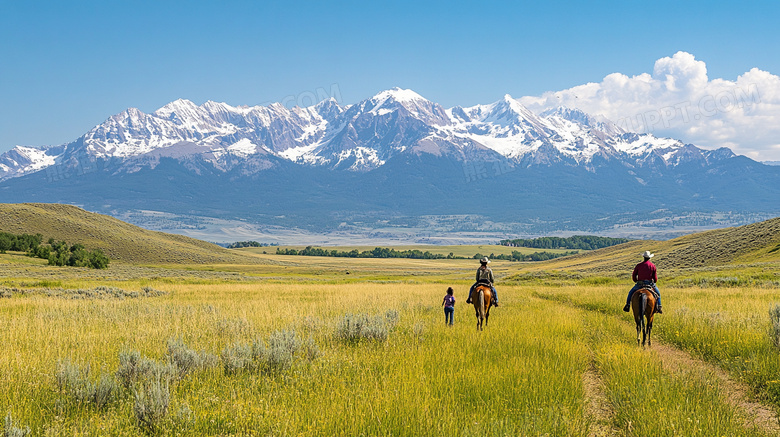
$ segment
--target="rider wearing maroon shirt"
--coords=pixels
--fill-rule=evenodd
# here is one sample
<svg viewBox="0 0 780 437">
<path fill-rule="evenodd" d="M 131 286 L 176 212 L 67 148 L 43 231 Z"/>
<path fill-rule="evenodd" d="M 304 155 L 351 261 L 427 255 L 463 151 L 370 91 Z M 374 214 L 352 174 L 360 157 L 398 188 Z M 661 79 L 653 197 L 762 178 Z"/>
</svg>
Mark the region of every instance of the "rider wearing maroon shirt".
<svg viewBox="0 0 780 437">
<path fill-rule="evenodd" d="M 637 290 L 647 285 L 651 285 L 658 297 L 656 305 L 656 312 L 662 315 L 660 292 L 655 284 L 657 281 L 657 270 L 655 265 L 649 260 L 655 255 L 646 250 L 642 255 L 644 259 L 644 261 L 636 265 L 632 273 L 632 279 L 635 283 L 635 286 L 629 291 L 626 304 L 623 310 L 627 313 L 630 309 L 630 304 L 633 293 Z"/>
</svg>

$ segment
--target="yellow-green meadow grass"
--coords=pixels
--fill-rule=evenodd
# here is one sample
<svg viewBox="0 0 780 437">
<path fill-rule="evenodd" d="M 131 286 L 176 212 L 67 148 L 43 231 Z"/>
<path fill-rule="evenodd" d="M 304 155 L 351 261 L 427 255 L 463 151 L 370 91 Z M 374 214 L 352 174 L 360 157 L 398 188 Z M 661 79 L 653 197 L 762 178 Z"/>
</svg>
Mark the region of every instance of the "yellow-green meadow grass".
<svg viewBox="0 0 780 437">
<path fill-rule="evenodd" d="M 470 260 L 369 260 L 260 255 L 263 264 L 148 266 L 114 263 L 104 272 L 47 266 L 13 254 L 0 256 L 0 287 L 12 296 L 0 298 L 1 341 L 5 351 L 0 356 L 0 413 L 11 416 L 18 427 L 30 427 L 33 435 L 220 435 L 385 436 L 407 435 L 588 436 L 600 421 L 620 435 L 762 435 L 762 431 L 746 427 L 718 381 L 705 375 L 662 369 L 656 349 L 636 347 L 633 320 L 620 310 L 630 284 L 624 274 L 604 276 L 541 270 L 524 263 L 494 262 L 502 306 L 494 308 L 486 330 L 476 333 L 473 308 L 464 304 L 475 266 Z M 747 380 L 759 398 L 779 406 L 777 353 L 768 336 L 770 305 L 780 301 L 780 289 L 771 285 L 771 264 L 714 271 L 685 272 L 672 280 L 676 287 L 661 287 L 667 313 L 657 317 L 653 335 Z M 118 400 L 101 409 L 88 402 L 79 402 L 57 387 L 58 363 L 69 362 L 90 370 L 91 380 L 118 372 L 122 351 L 135 351 L 162 364 L 168 359 L 168 340 L 179 340 L 192 350 L 218 356 L 232 346 L 268 340 L 275 331 L 292 330 L 302 339 L 312 339 L 319 352 L 312 360 L 297 355 L 289 369 L 227 372 L 222 364 L 195 370 L 170 384 L 170 404 L 158 427 L 150 431 L 136 424 L 133 390 L 122 388 Z M 400 318 L 385 341 L 343 341 L 337 334 L 346 314 L 382 315 L 394 309 Z M 593 371 L 600 379 L 613 415 L 594 418 L 586 409 L 592 395 L 583 387 L 583 374 Z M 105 286 L 140 292 L 145 286 L 168 294 L 150 297 L 86 298 L 75 291 Z M 455 326 L 447 328 L 440 304 L 448 285 L 456 289 Z M 733 277 L 758 278 L 755 286 L 735 287 L 715 278 Z"/>
</svg>

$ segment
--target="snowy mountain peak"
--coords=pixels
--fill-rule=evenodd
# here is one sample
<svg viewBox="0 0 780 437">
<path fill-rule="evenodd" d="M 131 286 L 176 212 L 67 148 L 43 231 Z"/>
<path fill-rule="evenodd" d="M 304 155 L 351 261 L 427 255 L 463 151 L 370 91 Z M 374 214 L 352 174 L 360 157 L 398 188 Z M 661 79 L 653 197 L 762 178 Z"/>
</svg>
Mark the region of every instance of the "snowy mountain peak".
<svg viewBox="0 0 780 437">
<path fill-rule="evenodd" d="M 368 172 L 403 154 L 450 154 L 458 159 L 483 159 L 487 156 L 508 160 L 516 165 L 591 165 L 595 157 L 622 160 L 628 167 L 647 165 L 675 166 L 684 162 L 711 162 L 730 158 L 734 154 L 727 149 L 709 152 L 673 139 L 657 138 L 649 134 L 629 134 L 602 116 L 593 116 L 575 108 L 558 108 L 536 115 L 507 93 L 497 102 L 464 108 L 459 106 L 446 110 L 411 90 L 392 87 L 354 105 L 342 106 L 332 97 L 313 106 L 288 108 L 279 102 L 264 106 L 234 106 L 210 100 L 199 106 L 185 98 L 172 101 L 149 115 L 133 107 L 113 116 L 69 144 L 50 148 L 17 148 L 0 155 L 0 180 L 25 175 L 58 163 L 79 162 L 84 159 L 120 160 L 125 168 L 137 169 L 156 165 L 162 157 L 200 162 L 221 172 L 238 168 L 250 174 L 272 167 L 285 160 L 301 164 Z"/>
<path fill-rule="evenodd" d="M 336 101 L 336 99 L 331 97 L 331 98 L 322 101 L 314 105 L 314 111 L 318 114 L 324 119 L 328 121 L 336 121 L 334 120 L 347 109 L 343 107 Z"/>
<path fill-rule="evenodd" d="M 398 87 L 395 87 L 391 89 L 379 92 L 370 99 L 380 105 L 387 100 L 391 99 L 396 102 L 403 103 L 413 102 L 417 100 L 427 101 L 427 100 L 415 92 L 409 89 L 402 89 Z"/>
<path fill-rule="evenodd" d="M 450 124 L 450 120 L 445 110 L 439 105 L 428 100 L 411 90 L 396 87 L 379 93 L 350 108 L 350 115 L 354 117 L 358 117 L 362 114 L 367 114 L 374 117 L 379 116 L 381 117 L 390 114 L 394 114 L 400 110 L 405 116 L 409 116 L 430 125 L 445 125 Z"/>
<path fill-rule="evenodd" d="M 591 115 L 577 108 L 572 108 L 561 106 L 543 112 L 539 115 L 554 123 L 558 120 L 565 120 L 576 124 L 587 129 L 595 129 L 609 135 L 620 135 L 626 133 L 623 129 L 602 115 Z"/>
<path fill-rule="evenodd" d="M 235 108 L 223 102 L 217 102 L 208 100 L 200 107 L 212 112 L 219 111 L 226 111 L 235 112 Z"/>
<path fill-rule="evenodd" d="M 137 108 L 131 107 L 109 118 L 114 121 L 121 122 L 127 120 L 136 121 L 143 118 L 147 115 L 141 111 Z"/>
<path fill-rule="evenodd" d="M 544 132 L 547 128 L 544 121 L 523 105 L 517 100 L 506 94 L 502 99 L 491 104 L 474 106 L 462 109 L 472 120 L 477 121 L 495 126 L 500 126 L 504 128 L 510 128 L 516 135 L 524 127 L 532 128 Z"/>
<path fill-rule="evenodd" d="M 153 114 L 159 117 L 164 118 L 169 118 L 173 114 L 192 113 L 197 111 L 198 106 L 190 100 L 184 99 L 178 99 L 172 102 L 171 102 L 156 110 Z"/>
<path fill-rule="evenodd" d="M 494 104 L 496 109 L 508 110 L 516 114 L 526 117 L 531 116 L 536 116 L 531 111 L 521 104 L 518 100 L 513 98 L 510 94 L 505 94 L 502 99 Z"/>
</svg>

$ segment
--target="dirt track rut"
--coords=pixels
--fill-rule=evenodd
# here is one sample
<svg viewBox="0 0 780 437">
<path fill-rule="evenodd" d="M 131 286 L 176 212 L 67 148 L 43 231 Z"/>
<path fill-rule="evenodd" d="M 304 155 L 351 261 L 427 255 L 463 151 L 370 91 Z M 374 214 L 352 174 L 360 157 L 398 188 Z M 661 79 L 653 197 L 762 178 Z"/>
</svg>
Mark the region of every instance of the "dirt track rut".
<svg viewBox="0 0 780 437">
<path fill-rule="evenodd" d="M 591 437 L 609 437 L 619 435 L 618 431 L 608 425 L 613 422 L 614 416 L 614 412 L 605 394 L 604 384 L 593 362 L 588 370 L 583 374 L 582 378 L 584 391 L 587 402 L 585 406 L 585 413 L 592 421 L 588 436 Z"/>
<path fill-rule="evenodd" d="M 747 427 L 755 427 L 770 435 L 780 435 L 780 420 L 776 411 L 771 407 L 750 399 L 752 390 L 744 384 L 731 378 L 725 371 L 700 359 L 694 357 L 686 352 L 668 345 L 657 342 L 652 347 L 658 354 L 664 367 L 671 372 L 689 371 L 693 370 L 705 374 L 712 375 L 718 379 L 726 401 L 735 408 Z"/>
</svg>

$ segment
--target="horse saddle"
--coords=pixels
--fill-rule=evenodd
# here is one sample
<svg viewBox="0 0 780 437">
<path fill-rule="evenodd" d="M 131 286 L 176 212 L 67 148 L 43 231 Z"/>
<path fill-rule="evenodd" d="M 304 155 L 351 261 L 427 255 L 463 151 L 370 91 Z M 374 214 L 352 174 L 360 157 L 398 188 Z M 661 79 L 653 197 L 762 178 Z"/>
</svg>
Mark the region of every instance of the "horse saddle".
<svg viewBox="0 0 780 437">
<path fill-rule="evenodd" d="M 648 290 L 653 296 L 656 300 L 657 302 L 660 298 L 660 294 L 656 293 L 652 285 L 650 284 L 644 284 L 644 285 L 636 291 L 643 290 Z"/>
</svg>

